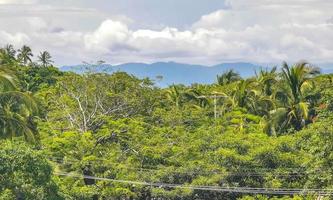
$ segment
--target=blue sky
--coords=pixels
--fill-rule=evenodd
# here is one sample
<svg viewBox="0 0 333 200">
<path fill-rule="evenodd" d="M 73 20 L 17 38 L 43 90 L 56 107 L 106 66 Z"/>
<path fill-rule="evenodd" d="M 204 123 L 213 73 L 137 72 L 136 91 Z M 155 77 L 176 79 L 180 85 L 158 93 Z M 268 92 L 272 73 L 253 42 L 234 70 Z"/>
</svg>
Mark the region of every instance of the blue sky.
<svg viewBox="0 0 333 200">
<path fill-rule="evenodd" d="M 36 52 L 46 49 L 51 52 L 57 65 L 76 64 L 85 61 L 105 60 L 109 63 L 140 62 L 171 61 L 199 64 L 214 64 L 222 62 L 239 61 L 261 63 L 279 63 L 284 60 L 294 62 L 303 59 L 316 63 L 333 63 L 333 15 L 331 11 L 333 7 L 333 1 L 325 0 L 197 0 L 96 0 L 0 0 L 0 46 L 11 42 L 18 48 L 24 44 L 30 45 Z"/>
</svg>

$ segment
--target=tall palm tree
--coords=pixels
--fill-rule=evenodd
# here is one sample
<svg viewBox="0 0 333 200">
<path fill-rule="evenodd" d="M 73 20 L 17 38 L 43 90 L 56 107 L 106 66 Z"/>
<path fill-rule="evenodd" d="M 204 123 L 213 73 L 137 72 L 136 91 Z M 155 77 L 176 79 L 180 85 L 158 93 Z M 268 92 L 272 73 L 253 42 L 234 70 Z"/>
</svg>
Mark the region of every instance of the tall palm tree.
<svg viewBox="0 0 333 200">
<path fill-rule="evenodd" d="M 297 64 L 292 67 L 288 66 L 289 65 L 285 62 L 283 63 L 282 74 L 283 78 L 286 82 L 288 86 L 288 88 L 291 92 L 291 96 L 293 99 L 294 103 L 297 103 L 301 101 L 303 96 L 303 91 L 310 87 L 311 85 L 311 78 L 316 75 L 320 74 L 320 70 L 318 68 L 310 67 L 308 63 L 304 62 L 297 63 Z"/>
<path fill-rule="evenodd" d="M 0 60 L 1 64 L 12 64 L 16 61 L 15 57 L 16 55 L 16 51 L 13 46 L 14 45 L 9 44 L 7 45 L 3 48 L 0 49 Z"/>
<path fill-rule="evenodd" d="M 34 127 L 32 119 L 37 110 L 37 107 L 33 99 L 29 94 L 18 91 L 16 87 L 15 80 L 11 74 L 10 76 L 10 72 L 2 70 L 0 73 L 0 138 L 12 138 L 18 136 L 23 136 L 27 141 L 31 142 L 35 141 L 35 136 L 37 133 Z"/>
<path fill-rule="evenodd" d="M 49 52 L 45 51 L 39 53 L 41 54 L 38 56 L 38 60 L 44 68 L 45 67 L 46 67 L 53 63 L 53 61 L 51 59 L 52 57 Z"/>
<path fill-rule="evenodd" d="M 14 45 L 8 44 L 4 47 L 4 49 L 5 51 L 7 55 L 8 55 L 12 58 L 14 59 L 16 55 L 16 51 L 13 46 Z"/>
<path fill-rule="evenodd" d="M 228 71 L 224 73 L 220 76 L 218 74 L 217 78 L 217 81 L 219 85 L 224 85 L 241 80 L 240 74 L 231 69 L 231 70 Z"/>
<path fill-rule="evenodd" d="M 283 63 L 282 72 L 282 86 L 279 91 L 276 91 L 275 98 L 280 105 L 277 109 L 271 111 L 272 117 L 272 122 L 279 132 L 283 132 L 286 128 L 292 127 L 297 130 L 299 130 L 304 127 L 308 118 L 309 111 L 311 108 L 308 101 L 311 96 L 308 96 L 307 92 L 311 90 L 314 86 L 312 82 L 312 78 L 316 75 L 320 73 L 319 69 L 312 67 L 306 62 L 301 62 L 290 67 L 287 63 Z"/>
<path fill-rule="evenodd" d="M 193 103 L 194 107 L 204 108 L 209 106 L 210 105 L 210 101 L 209 100 L 204 94 L 205 94 L 204 91 L 207 91 L 207 87 L 206 89 L 205 86 L 201 85 L 196 85 L 194 86 L 193 86 L 184 92 L 184 97 L 185 95 L 186 100 Z"/>
<path fill-rule="evenodd" d="M 174 103 L 177 108 L 180 108 L 183 102 L 184 95 L 183 91 L 183 87 L 179 85 L 172 85 L 171 87 L 167 89 L 166 93 L 167 97 L 170 101 Z"/>
<path fill-rule="evenodd" d="M 257 80 L 261 86 L 262 88 L 262 92 L 267 96 L 271 96 L 273 93 L 274 86 L 277 81 L 277 77 L 278 77 L 276 72 L 277 68 L 278 67 L 274 67 L 270 70 L 265 70 L 261 69 L 257 75 Z"/>
<path fill-rule="evenodd" d="M 33 56 L 33 54 L 31 48 L 28 46 L 24 45 L 21 49 L 18 50 L 18 56 L 17 54 L 18 59 L 22 64 L 27 65 L 27 64 L 32 62 L 31 56 L 32 58 Z"/>
<path fill-rule="evenodd" d="M 239 107 L 247 107 L 251 101 L 253 101 L 252 97 L 256 95 L 259 91 L 256 89 L 255 85 L 257 84 L 255 80 L 253 79 L 248 79 L 246 80 L 242 80 L 234 86 L 233 96 L 234 100 Z"/>
</svg>

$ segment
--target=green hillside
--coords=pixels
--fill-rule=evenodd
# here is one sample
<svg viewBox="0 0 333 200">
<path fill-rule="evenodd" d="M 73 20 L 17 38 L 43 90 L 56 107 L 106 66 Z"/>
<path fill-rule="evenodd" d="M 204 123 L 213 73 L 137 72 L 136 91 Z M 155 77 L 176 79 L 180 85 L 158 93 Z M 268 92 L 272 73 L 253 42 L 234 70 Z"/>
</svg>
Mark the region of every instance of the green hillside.
<svg viewBox="0 0 333 200">
<path fill-rule="evenodd" d="M 280 73 L 274 69 L 258 71 L 255 77 L 242 79 L 236 71 L 229 71 L 219 76 L 214 84 L 173 85 L 167 88 L 157 88 L 151 80 L 138 78 L 121 71 L 112 74 L 96 73 L 77 74 L 70 72 L 62 72 L 52 65 L 52 57 L 46 52 L 41 53 L 37 62 L 31 62 L 32 53 L 30 48 L 26 46 L 16 52 L 10 45 L 0 51 L 0 199 L 48 199 L 116 200 L 153 199 L 188 200 L 197 199 L 225 200 L 308 199 L 331 199 L 333 195 L 333 75 L 321 75 L 318 70 L 303 62 L 290 65 L 284 62 Z"/>
</svg>

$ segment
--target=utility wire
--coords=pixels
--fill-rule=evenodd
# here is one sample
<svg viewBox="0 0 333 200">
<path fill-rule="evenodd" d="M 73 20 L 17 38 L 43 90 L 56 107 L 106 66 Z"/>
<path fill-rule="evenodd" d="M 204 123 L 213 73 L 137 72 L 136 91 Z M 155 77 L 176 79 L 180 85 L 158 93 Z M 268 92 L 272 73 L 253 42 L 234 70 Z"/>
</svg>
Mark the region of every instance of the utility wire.
<svg viewBox="0 0 333 200">
<path fill-rule="evenodd" d="M 226 171 L 215 170 L 205 171 L 204 170 L 200 171 L 194 170 L 196 171 L 183 171 L 180 166 L 177 168 L 182 170 L 177 171 L 177 169 L 171 168 L 174 166 L 166 166 L 165 168 L 161 168 L 161 167 L 157 169 L 147 168 L 131 167 L 120 165 L 118 164 L 120 163 L 107 163 L 110 164 L 114 164 L 114 166 L 118 169 L 128 169 L 137 170 L 141 172 L 143 171 L 150 172 L 159 172 L 162 170 L 169 170 L 171 169 L 176 172 L 187 174 L 192 174 L 203 175 L 212 174 L 216 175 L 217 174 L 224 175 L 245 176 L 251 176 L 255 177 L 256 176 L 260 177 L 264 175 L 271 175 L 281 177 L 299 177 L 304 176 L 309 174 L 308 172 L 302 171 L 304 172 L 298 171 L 277 172 L 273 170 L 279 170 L 294 169 L 292 168 L 279 168 L 275 169 L 265 168 L 270 170 L 264 171 L 254 172 L 258 169 L 254 168 L 253 167 L 252 171 L 247 172 L 243 170 L 230 172 Z M 76 164 L 80 162 L 79 160 L 73 160 L 54 159 L 50 158 L 48 159 L 59 164 L 65 164 L 67 163 L 72 164 Z M 321 170 L 314 170 L 315 174 L 320 174 Z M 87 161 L 90 162 L 99 162 L 96 160 L 90 160 L 92 161 Z M 293 168 L 296 169 L 302 169 L 300 168 Z"/>
<path fill-rule="evenodd" d="M 187 174 L 207 175 L 216 175 L 216 174 L 220 175 L 239 176 L 243 176 L 260 177 L 266 175 L 271 175 L 279 177 L 301 177 L 306 175 L 306 173 L 304 172 L 277 172 L 277 173 L 272 171 L 270 172 L 261 173 L 257 172 L 246 172 L 242 171 L 238 172 L 230 172 L 212 171 L 201 172 L 197 171 L 177 171 L 173 170 L 176 172 Z M 141 171 L 150 172 L 160 172 L 164 168 L 159 169 L 155 169 L 139 168 L 123 166 L 122 166 L 117 165 L 117 169 L 129 169 Z M 55 159 L 51 160 L 59 164 L 63 164 L 67 163 L 71 164 L 75 164 L 78 162 L 68 161 L 63 161 Z M 169 168 L 165 168 L 164 170 L 166 170 Z"/>
<path fill-rule="evenodd" d="M 179 184 L 157 183 L 148 182 L 134 181 L 115 179 L 104 178 L 93 176 L 78 175 L 67 173 L 55 173 L 55 175 L 61 176 L 65 176 L 75 178 L 81 178 L 97 180 L 128 184 L 139 185 L 150 186 L 162 188 L 177 188 L 184 189 L 201 190 L 205 191 L 228 192 L 232 193 L 255 194 L 260 194 L 283 195 L 297 195 L 317 194 L 323 196 L 328 196 L 333 195 L 333 189 L 299 189 L 277 188 L 259 188 L 237 187 L 228 187 L 206 186 L 183 185 Z"/>
<path fill-rule="evenodd" d="M 258 170 L 267 171 L 272 170 L 276 170 L 277 169 L 270 168 L 258 167 L 257 169 L 256 167 L 246 168 L 242 167 L 241 169 Z M 110 163 L 110 161 L 106 159 L 100 158 L 94 158 L 94 160 L 90 160 L 87 162 L 107 161 L 109 164 L 120 164 L 118 163 Z M 303 170 L 305 169 L 301 167 L 285 167 L 283 168 L 276 168 L 278 169 L 289 170 L 294 170 L 298 169 Z M 158 170 L 159 168 L 163 168 L 165 167 L 157 166 L 153 168 L 145 168 L 147 169 Z M 54 157 L 50 156 L 49 158 L 54 159 L 52 158 L 56 159 L 63 160 L 64 157 Z M 68 160 L 78 161 L 80 160 L 70 159 L 65 159 Z M 168 167 L 174 167 L 172 166 L 165 166 Z M 179 168 L 183 166 L 178 167 Z"/>
<path fill-rule="evenodd" d="M 304 168 L 297 167 L 293 168 L 275 168 L 277 169 L 271 168 L 254 168 L 256 167 L 250 168 L 245 168 L 243 167 L 239 169 L 240 171 L 245 172 L 245 170 L 258 171 L 259 171 L 263 173 L 267 172 L 271 172 L 275 170 L 289 170 L 289 172 L 279 172 L 282 173 L 304 173 L 296 170 L 304 170 Z M 144 167 L 146 168 L 139 168 L 131 167 L 129 168 L 138 169 L 154 171 L 157 171 L 163 169 L 171 168 L 175 167 L 177 168 L 181 168 L 184 166 L 178 166 L 180 167 L 174 166 L 167 166 L 161 167 L 163 166 L 158 166 L 155 168 L 150 168 Z M 70 159 L 64 159 L 60 157 L 49 157 L 48 159 L 52 161 L 58 161 L 70 163 L 74 163 L 81 162 L 80 160 Z M 109 164 L 113 164 L 119 166 L 120 163 L 113 163 L 106 159 L 102 159 L 96 158 L 97 159 L 86 161 L 89 162 L 93 162 L 106 161 L 108 165 Z M 217 170 L 211 170 L 213 173 L 219 171 Z"/>
</svg>

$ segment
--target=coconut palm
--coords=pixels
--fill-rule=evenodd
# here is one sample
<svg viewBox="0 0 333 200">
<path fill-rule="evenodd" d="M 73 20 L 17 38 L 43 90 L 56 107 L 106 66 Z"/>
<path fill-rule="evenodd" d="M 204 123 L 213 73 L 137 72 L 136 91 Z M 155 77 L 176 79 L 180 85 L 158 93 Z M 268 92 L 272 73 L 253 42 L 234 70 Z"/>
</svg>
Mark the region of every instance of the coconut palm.
<svg viewBox="0 0 333 200">
<path fill-rule="evenodd" d="M 253 100 L 252 97 L 258 95 L 259 91 L 256 89 L 255 85 L 257 85 L 256 81 L 253 79 L 248 79 L 246 80 L 242 80 L 234 86 L 233 96 L 234 100 L 239 107 L 247 107 L 252 100 Z"/>
<path fill-rule="evenodd" d="M 193 86 L 184 92 L 184 96 L 186 99 L 188 101 L 193 103 L 194 107 L 204 108 L 209 106 L 210 105 L 210 101 L 208 97 L 206 96 L 204 91 L 207 91 L 207 88 L 203 85 L 195 85 Z"/>
<path fill-rule="evenodd" d="M 309 101 L 312 97 L 308 95 L 308 92 L 312 90 L 314 86 L 312 82 L 312 78 L 321 72 L 317 68 L 311 67 L 307 62 L 301 62 L 291 67 L 287 63 L 283 63 L 282 72 L 282 83 L 284 83 L 280 90 L 275 93 L 275 98 L 278 102 L 280 106 L 276 109 L 271 111 L 271 122 L 280 133 L 286 130 L 287 128 L 292 127 L 297 130 L 299 130 L 304 127 L 308 119 L 308 115 L 311 108 L 309 105 Z"/>
<path fill-rule="evenodd" d="M 16 51 L 13 46 L 14 45 L 8 44 L 4 47 L 4 49 L 7 55 L 14 59 L 16 55 Z"/>
<path fill-rule="evenodd" d="M 42 52 L 41 51 L 39 57 L 38 55 L 38 60 L 44 68 L 45 67 L 46 67 L 53 63 L 54 62 L 50 59 L 52 58 L 49 52 L 45 51 Z"/>
<path fill-rule="evenodd" d="M 31 96 L 25 93 L 18 91 L 16 87 L 15 80 L 12 75 L 11 76 L 8 71 L 1 70 L 0 73 L 0 138 L 12 138 L 16 136 L 21 136 L 23 135 L 26 140 L 31 142 L 35 141 L 35 137 L 36 131 L 34 130 L 32 118 L 37 109 L 36 105 L 34 101 Z"/>
<path fill-rule="evenodd" d="M 309 66 L 309 64 L 305 62 L 300 62 L 292 67 L 288 66 L 288 64 L 287 63 L 283 63 L 282 74 L 283 78 L 287 84 L 288 88 L 291 92 L 290 94 L 293 101 L 296 103 L 300 102 L 304 96 L 303 92 L 311 86 L 312 83 L 310 79 L 316 75 L 320 74 L 320 70 L 317 68 Z"/>
<path fill-rule="evenodd" d="M 184 88 L 180 85 L 171 85 L 166 91 L 166 95 L 169 100 L 174 103 L 177 108 L 180 108 L 183 102 L 184 94 Z"/>
<path fill-rule="evenodd" d="M 16 55 L 16 51 L 13 46 L 13 45 L 8 44 L 8 45 L 4 46 L 6 47 L 0 49 L 0 60 L 1 64 L 12 64 L 16 61 L 15 57 Z"/>
<path fill-rule="evenodd" d="M 275 83 L 277 83 L 277 72 L 276 74 L 277 67 L 274 67 L 270 70 L 265 70 L 261 69 L 257 75 L 257 80 L 259 84 L 260 84 L 262 88 L 262 92 L 267 96 L 271 96 L 273 93 L 273 91 Z"/>
<path fill-rule="evenodd" d="M 31 48 L 28 46 L 24 45 L 21 49 L 18 50 L 18 56 L 17 54 L 18 59 L 22 64 L 27 65 L 27 64 L 32 62 L 31 56 L 32 58 L 33 56 L 33 54 Z"/>
<path fill-rule="evenodd" d="M 236 72 L 231 69 L 231 70 L 228 71 L 224 73 L 220 76 L 218 75 L 217 77 L 217 81 L 219 85 L 224 85 L 241 80 L 241 78 L 239 74 L 239 73 Z"/>
</svg>

